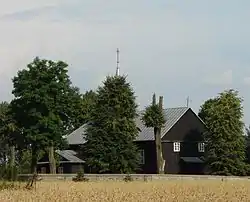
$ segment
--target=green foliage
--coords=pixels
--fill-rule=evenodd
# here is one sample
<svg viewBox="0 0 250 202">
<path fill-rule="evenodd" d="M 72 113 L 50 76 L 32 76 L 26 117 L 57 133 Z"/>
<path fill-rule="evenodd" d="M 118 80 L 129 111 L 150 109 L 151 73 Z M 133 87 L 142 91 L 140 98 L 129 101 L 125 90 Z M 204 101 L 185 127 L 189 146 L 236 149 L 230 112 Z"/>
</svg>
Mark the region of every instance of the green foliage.
<svg viewBox="0 0 250 202">
<path fill-rule="evenodd" d="M 89 181 L 89 179 L 85 177 L 84 172 L 84 171 L 82 168 L 77 174 L 77 176 L 73 178 L 73 181 L 78 182 L 85 182 Z"/>
<path fill-rule="evenodd" d="M 247 145 L 249 145 L 250 147 L 250 126 L 247 128 L 246 129 L 247 139 L 246 137 L 247 141 Z"/>
<path fill-rule="evenodd" d="M 12 116 L 10 106 L 7 102 L 2 102 L 0 105 L 0 157 L 2 162 L 5 162 L 7 154 L 9 149 L 9 145 L 14 145 L 16 140 L 16 137 L 15 137 L 18 130 Z"/>
<path fill-rule="evenodd" d="M 0 168 L 0 181 L 4 180 L 11 181 L 16 181 L 18 177 L 19 170 L 18 166 L 14 166 L 13 168 L 8 164 L 6 165 L 2 165 Z"/>
<path fill-rule="evenodd" d="M 17 156 L 17 160 L 18 164 L 19 172 L 23 174 L 30 174 L 31 172 L 31 164 L 32 156 L 32 152 L 31 148 L 25 148 L 27 149 L 19 150 Z M 37 158 L 38 162 L 45 154 L 45 151 L 43 150 L 39 150 L 37 153 Z"/>
<path fill-rule="evenodd" d="M 129 83 L 126 82 L 126 77 L 120 76 L 109 77 L 109 75 L 104 82 L 103 86 L 98 88 L 95 108 L 91 114 L 90 124 L 88 126 L 87 130 L 85 152 L 87 164 L 90 165 L 92 172 L 101 173 L 109 172 L 110 173 L 131 173 L 138 167 L 137 149 L 133 141 L 137 138 L 138 132 L 135 121 L 137 115 L 136 110 L 137 106 L 135 102 L 135 98 L 134 93 Z"/>
<path fill-rule="evenodd" d="M 242 105 L 242 99 L 238 96 L 238 92 L 233 90 L 229 90 L 221 93 L 216 98 L 210 99 L 202 105 L 200 110 L 199 115 L 205 123 L 208 128 L 209 132 L 205 133 L 205 139 L 207 142 L 206 146 L 207 156 L 207 161 L 210 168 L 212 174 L 225 175 L 245 175 L 247 168 L 245 162 L 245 148 L 244 127 L 242 120 L 243 116 Z"/>
<path fill-rule="evenodd" d="M 14 136 L 16 129 L 15 122 L 14 124 L 13 118 L 10 113 L 10 107 L 8 103 L 3 101 L 0 105 L 0 151 L 1 171 L 0 175 L 3 179 L 10 180 L 16 180 L 18 170 L 15 164 L 15 147 L 13 147 L 14 143 Z"/>
<path fill-rule="evenodd" d="M 161 108 L 156 102 L 155 93 L 153 96 L 153 100 L 151 105 L 147 107 L 143 113 L 142 117 L 142 121 L 143 121 L 146 127 L 153 127 L 162 128 L 164 126 L 165 122 L 165 120 L 163 112 Z"/>
<path fill-rule="evenodd" d="M 132 176 L 128 174 L 128 175 L 125 176 L 123 180 L 126 182 L 132 182 L 133 180 Z"/>
<path fill-rule="evenodd" d="M 97 100 L 97 95 L 94 91 L 90 90 L 91 91 L 88 91 L 84 94 L 81 97 L 81 113 L 78 114 L 77 119 L 77 128 L 81 126 L 89 121 L 91 117 L 91 114 L 94 108 L 95 108 L 96 98 Z"/>
<path fill-rule="evenodd" d="M 6 102 L 2 102 L 0 105 L 0 161 L 6 163 L 6 155 L 8 148 L 7 144 L 8 142 L 8 134 L 6 132 L 6 127 L 8 119 L 7 112 L 8 114 L 8 103 Z"/>
<path fill-rule="evenodd" d="M 79 113 L 81 105 L 81 99 L 79 90 L 71 85 L 71 82 L 67 73 L 67 64 L 61 61 L 56 62 L 49 60 L 42 60 L 36 57 L 33 62 L 27 65 L 27 69 L 21 70 L 13 79 L 14 88 L 12 92 L 15 97 L 11 104 L 11 111 L 18 127 L 22 131 L 17 135 L 19 140 L 23 140 L 23 143 L 17 140 L 17 144 L 22 148 L 26 148 L 31 144 L 32 156 L 32 165 L 36 164 L 38 152 L 51 145 L 55 147 L 59 147 L 64 144 L 64 139 L 61 137 L 66 134 L 72 127 L 73 129 L 76 122 L 76 114 Z"/>
<path fill-rule="evenodd" d="M 8 120 L 8 118 L 9 104 L 7 102 L 4 102 L 0 103 L 0 129 L 1 139 L 5 137 L 2 136 L 5 131 L 4 128 L 5 130 L 5 126 Z"/>
<path fill-rule="evenodd" d="M 30 166 L 30 164 L 32 156 L 31 150 L 27 149 L 20 151 L 19 161 L 20 173 L 24 174 L 28 174 L 31 173 Z"/>
</svg>

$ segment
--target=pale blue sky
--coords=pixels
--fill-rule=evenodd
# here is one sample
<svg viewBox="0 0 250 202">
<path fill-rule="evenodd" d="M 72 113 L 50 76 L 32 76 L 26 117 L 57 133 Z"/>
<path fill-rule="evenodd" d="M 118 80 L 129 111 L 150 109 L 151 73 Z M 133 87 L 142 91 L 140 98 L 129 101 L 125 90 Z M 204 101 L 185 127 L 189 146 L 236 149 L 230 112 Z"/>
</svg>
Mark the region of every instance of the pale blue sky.
<svg viewBox="0 0 250 202">
<path fill-rule="evenodd" d="M 2 1 L 0 11 L 0 25 L 1 29 L 0 36 L 0 88 L 1 100 L 10 100 L 12 87 L 11 78 L 15 75 L 17 70 L 21 69 L 37 55 L 43 58 L 66 61 L 70 65 L 69 70 L 73 83 L 83 91 L 96 88 L 106 76 L 115 72 L 115 51 L 118 46 L 121 51 L 121 74 L 128 74 L 128 79 L 132 84 L 141 108 L 150 103 L 153 92 L 164 96 L 165 107 L 172 107 L 185 106 L 187 95 L 192 99 L 190 106 L 197 112 L 201 103 L 225 89 L 232 88 L 239 90 L 241 95 L 244 99 L 245 120 L 246 124 L 250 124 L 250 96 L 249 92 L 250 84 L 250 28 L 249 24 L 250 14 L 250 0 L 211 0 L 207 1 L 195 0 L 171 0 L 167 1 L 157 0 L 151 1 L 147 0 L 108 1 L 94 0 L 89 1 L 77 0 L 28 0 L 18 1 L 10 0 L 6 2 Z"/>
</svg>

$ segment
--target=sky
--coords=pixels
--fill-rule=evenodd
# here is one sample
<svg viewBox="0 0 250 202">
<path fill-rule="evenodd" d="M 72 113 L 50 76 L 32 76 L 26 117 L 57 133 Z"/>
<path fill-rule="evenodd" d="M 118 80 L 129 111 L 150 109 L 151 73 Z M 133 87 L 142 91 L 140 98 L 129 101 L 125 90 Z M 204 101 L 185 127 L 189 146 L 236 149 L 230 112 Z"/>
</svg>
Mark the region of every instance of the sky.
<svg viewBox="0 0 250 202">
<path fill-rule="evenodd" d="M 20 1 L 12 0 L 5 1 L 1 0 L 0 14 L 0 100 L 7 101 L 11 100 L 12 78 L 38 55 L 41 59 L 62 60 L 69 64 L 69 74 L 74 85 L 78 86 L 82 92 L 92 89 L 96 89 L 104 81 L 106 76 L 114 74 L 116 66 L 116 48 L 120 48 L 120 73 L 126 75 L 134 90 L 137 97 L 137 101 L 141 109 L 150 104 L 153 93 L 164 96 L 164 107 L 175 107 L 186 106 L 186 98 L 190 97 L 189 106 L 197 113 L 204 101 L 225 90 L 232 88 L 239 91 L 240 95 L 244 100 L 244 121 L 248 126 L 250 122 L 250 96 L 249 92 L 250 84 L 250 28 L 249 24 L 250 14 L 250 0 L 211 0 L 207 1 L 195 0 L 156 0 L 152 1 L 146 0 L 130 0 L 124 1 L 116 0 L 69 0 L 24 0 Z"/>
</svg>

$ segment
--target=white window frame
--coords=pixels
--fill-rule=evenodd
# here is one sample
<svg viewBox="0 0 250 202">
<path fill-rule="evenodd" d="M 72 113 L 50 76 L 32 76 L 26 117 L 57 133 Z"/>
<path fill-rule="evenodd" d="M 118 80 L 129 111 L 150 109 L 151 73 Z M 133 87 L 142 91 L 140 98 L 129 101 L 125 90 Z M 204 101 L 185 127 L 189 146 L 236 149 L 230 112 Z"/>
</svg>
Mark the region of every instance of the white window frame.
<svg viewBox="0 0 250 202">
<path fill-rule="evenodd" d="M 198 152 L 202 153 L 205 152 L 205 143 L 203 142 L 199 142 L 198 145 Z"/>
<path fill-rule="evenodd" d="M 180 142 L 173 142 L 173 151 L 176 152 L 180 152 L 181 146 Z"/>
<path fill-rule="evenodd" d="M 140 165 L 144 165 L 145 163 L 145 154 L 144 149 L 140 149 L 139 152 L 139 163 Z"/>
</svg>

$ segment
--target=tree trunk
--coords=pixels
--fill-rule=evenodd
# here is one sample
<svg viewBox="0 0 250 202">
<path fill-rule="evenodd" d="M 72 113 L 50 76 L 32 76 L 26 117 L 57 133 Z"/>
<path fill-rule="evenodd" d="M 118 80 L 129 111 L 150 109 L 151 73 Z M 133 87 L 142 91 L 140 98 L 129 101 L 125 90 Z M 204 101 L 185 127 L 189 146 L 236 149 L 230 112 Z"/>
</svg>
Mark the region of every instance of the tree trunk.
<svg viewBox="0 0 250 202">
<path fill-rule="evenodd" d="M 160 172 L 160 146 L 159 141 L 160 143 L 159 138 L 160 133 L 159 135 L 159 129 L 155 127 L 154 130 L 155 141 L 156 155 L 156 160 L 157 170 L 157 174 L 161 173 Z"/>
<path fill-rule="evenodd" d="M 10 146 L 10 162 L 11 176 L 11 180 L 14 181 L 15 175 L 14 177 L 15 173 L 15 146 Z"/>
<path fill-rule="evenodd" d="M 157 130 L 159 134 L 158 135 L 159 138 L 158 139 L 159 143 L 158 141 L 158 152 L 159 158 L 158 156 L 159 160 L 159 172 L 160 174 L 164 174 L 165 161 L 163 157 L 162 145 L 161 140 L 161 128 L 157 128 L 159 129 Z M 159 106 L 162 111 L 163 109 L 163 96 L 160 96 L 159 99 Z"/>
<path fill-rule="evenodd" d="M 9 156 L 9 153 L 10 149 L 8 144 L 7 144 L 5 149 L 4 150 L 4 162 L 5 168 L 7 171 L 8 168 L 9 163 L 8 165 Z"/>
<path fill-rule="evenodd" d="M 56 174 L 56 163 L 54 155 L 54 148 L 55 147 L 51 146 L 49 148 L 49 155 L 50 169 L 50 174 Z"/>
<path fill-rule="evenodd" d="M 37 158 L 38 153 L 37 149 L 33 147 L 32 148 L 31 166 L 31 172 L 32 174 L 36 174 L 37 172 L 37 166 L 38 156 Z"/>
<path fill-rule="evenodd" d="M 161 129 L 158 129 L 159 133 L 158 137 L 159 137 L 158 141 L 159 141 L 158 145 L 159 145 L 158 149 L 159 153 L 158 151 L 159 158 L 158 156 L 159 160 L 159 174 L 163 174 L 165 173 L 164 169 L 165 165 L 165 161 L 163 157 L 162 145 L 161 138 Z"/>
</svg>

